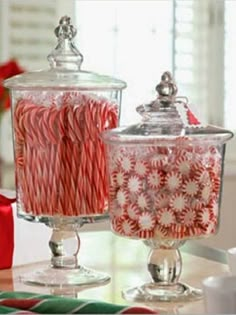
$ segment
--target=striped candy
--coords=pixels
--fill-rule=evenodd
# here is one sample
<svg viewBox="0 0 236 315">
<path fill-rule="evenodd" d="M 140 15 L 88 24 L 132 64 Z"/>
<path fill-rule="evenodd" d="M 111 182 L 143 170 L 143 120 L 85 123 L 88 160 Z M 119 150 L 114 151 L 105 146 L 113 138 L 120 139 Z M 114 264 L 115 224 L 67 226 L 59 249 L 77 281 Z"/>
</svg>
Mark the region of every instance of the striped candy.
<svg viewBox="0 0 236 315">
<path fill-rule="evenodd" d="M 218 204 L 221 181 L 221 166 L 220 153 L 218 148 L 213 146 L 198 146 L 190 145 L 189 139 L 185 137 L 180 137 L 176 142 L 177 146 L 137 146 L 126 148 L 122 147 L 120 153 L 116 153 L 121 161 L 125 159 L 126 163 L 126 169 L 119 164 L 114 164 L 110 172 L 115 188 L 119 181 L 119 187 L 115 194 L 111 194 L 111 199 L 116 201 L 126 214 L 119 217 L 119 225 L 116 221 L 116 227 L 113 226 L 117 233 L 133 238 L 182 239 L 192 238 L 210 234 L 216 232 L 216 227 L 218 223 Z M 118 147 L 110 145 L 111 156 Z M 121 224 L 125 224 L 127 228 L 123 229 Z M 117 174 L 120 174 L 120 180 L 117 180 Z M 132 229 L 128 223 L 132 220 Z M 114 215 L 114 211 L 111 211 L 111 215 Z"/>
<path fill-rule="evenodd" d="M 61 95 L 48 92 L 42 93 L 25 95 L 24 99 L 17 100 L 14 111 L 15 160 L 16 164 L 16 176 L 18 195 L 23 211 L 31 215 L 50 216 L 58 215 L 63 216 L 91 216 L 104 214 L 107 210 L 108 188 L 106 183 L 107 175 L 107 169 L 105 155 L 105 147 L 100 138 L 100 133 L 106 129 L 116 127 L 118 123 L 118 106 L 105 99 L 92 95 L 75 92 L 65 92 Z M 117 185 L 123 184 L 126 179 L 116 178 Z M 111 193 L 110 197 L 115 195 Z"/>
</svg>

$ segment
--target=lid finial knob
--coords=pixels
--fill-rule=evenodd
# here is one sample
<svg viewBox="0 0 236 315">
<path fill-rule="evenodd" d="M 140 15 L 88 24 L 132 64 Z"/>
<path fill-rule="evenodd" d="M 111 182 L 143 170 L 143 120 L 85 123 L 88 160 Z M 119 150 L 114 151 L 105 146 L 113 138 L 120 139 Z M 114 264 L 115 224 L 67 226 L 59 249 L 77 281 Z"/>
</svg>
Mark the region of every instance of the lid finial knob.
<svg viewBox="0 0 236 315">
<path fill-rule="evenodd" d="M 160 98 L 165 97 L 163 98 L 168 98 L 168 97 L 172 98 L 176 96 L 178 90 L 176 85 L 174 81 L 170 72 L 168 71 L 167 71 L 163 73 L 161 77 L 161 82 L 156 86 L 156 90 L 158 93 Z"/>
<path fill-rule="evenodd" d="M 60 19 L 59 24 L 55 29 L 55 35 L 60 39 L 73 39 L 76 35 L 77 31 L 75 27 L 71 24 L 71 18 L 67 16 L 64 16 Z"/>
<path fill-rule="evenodd" d="M 54 32 L 58 39 L 58 43 L 55 49 L 48 55 L 48 59 L 52 68 L 79 71 L 80 67 L 83 60 L 83 56 L 74 44 L 73 40 L 77 33 L 76 29 L 71 23 L 71 18 L 67 16 L 62 16 L 59 22 L 59 25 L 55 28 Z"/>
</svg>

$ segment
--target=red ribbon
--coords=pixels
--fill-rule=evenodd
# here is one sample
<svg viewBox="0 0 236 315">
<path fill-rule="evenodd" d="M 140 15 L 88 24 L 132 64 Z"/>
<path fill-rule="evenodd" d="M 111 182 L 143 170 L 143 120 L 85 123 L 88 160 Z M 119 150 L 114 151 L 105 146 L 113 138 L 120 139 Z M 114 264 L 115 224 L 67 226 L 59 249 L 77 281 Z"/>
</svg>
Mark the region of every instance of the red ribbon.
<svg viewBox="0 0 236 315">
<path fill-rule="evenodd" d="M 8 198 L 2 195 L 0 195 L 0 269 L 4 269 L 11 268 L 13 259 L 14 245 L 14 226 L 13 213 L 11 205 L 12 202 L 15 202 L 15 198 Z"/>
</svg>

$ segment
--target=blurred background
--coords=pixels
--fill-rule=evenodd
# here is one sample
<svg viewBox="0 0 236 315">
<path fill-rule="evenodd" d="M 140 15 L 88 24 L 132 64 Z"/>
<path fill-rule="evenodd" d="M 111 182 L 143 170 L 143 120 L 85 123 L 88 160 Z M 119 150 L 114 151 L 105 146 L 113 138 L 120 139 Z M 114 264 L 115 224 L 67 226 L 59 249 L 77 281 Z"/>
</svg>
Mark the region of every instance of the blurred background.
<svg viewBox="0 0 236 315">
<path fill-rule="evenodd" d="M 117 77 L 127 82 L 128 86 L 124 93 L 121 111 L 121 124 L 128 124 L 136 122 L 139 118 L 135 111 L 136 105 L 152 100 L 156 96 L 155 88 L 163 71 L 169 70 L 173 73 L 179 89 L 178 96 L 187 96 L 195 111 L 202 121 L 221 126 L 232 130 L 236 130 L 236 111 L 234 90 L 236 86 L 235 80 L 236 64 L 236 47 L 235 42 L 236 34 L 236 1 L 232 0 L 128 0 L 124 1 L 120 0 L 39 0 L 0 0 L 0 64 L 14 58 L 25 71 L 48 68 L 47 55 L 56 47 L 56 38 L 54 34 L 54 29 L 58 24 L 60 17 L 64 15 L 70 16 L 78 31 L 76 39 L 76 45 L 84 56 L 83 69 L 110 75 Z M 220 233 L 207 241 L 210 245 L 224 248 L 236 245 L 236 236 L 233 232 L 236 219 L 236 212 L 234 208 L 236 201 L 236 139 L 228 143 L 225 172 L 221 224 Z M 14 189 L 14 170 L 12 148 L 10 117 L 10 110 L 1 110 L 0 124 L 1 187 Z M 0 70 L 0 83 L 2 77 Z"/>
</svg>

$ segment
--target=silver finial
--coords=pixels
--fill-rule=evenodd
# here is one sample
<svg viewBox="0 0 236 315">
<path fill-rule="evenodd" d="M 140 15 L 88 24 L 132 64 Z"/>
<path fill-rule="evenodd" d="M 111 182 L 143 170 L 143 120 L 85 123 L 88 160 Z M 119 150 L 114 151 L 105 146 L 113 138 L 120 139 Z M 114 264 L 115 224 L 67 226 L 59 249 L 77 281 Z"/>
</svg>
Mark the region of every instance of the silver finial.
<svg viewBox="0 0 236 315">
<path fill-rule="evenodd" d="M 170 72 L 167 71 L 163 73 L 161 77 L 161 81 L 156 87 L 156 91 L 158 92 L 160 100 L 162 97 L 166 98 L 170 97 L 171 98 L 175 97 L 177 93 L 178 90 L 176 85 L 173 80 L 172 76 Z"/>
<path fill-rule="evenodd" d="M 70 40 L 74 38 L 77 32 L 76 28 L 71 24 L 71 18 L 67 16 L 64 16 L 60 19 L 59 24 L 55 29 L 55 35 L 60 39 L 70 39 Z"/>
</svg>

